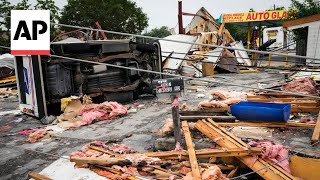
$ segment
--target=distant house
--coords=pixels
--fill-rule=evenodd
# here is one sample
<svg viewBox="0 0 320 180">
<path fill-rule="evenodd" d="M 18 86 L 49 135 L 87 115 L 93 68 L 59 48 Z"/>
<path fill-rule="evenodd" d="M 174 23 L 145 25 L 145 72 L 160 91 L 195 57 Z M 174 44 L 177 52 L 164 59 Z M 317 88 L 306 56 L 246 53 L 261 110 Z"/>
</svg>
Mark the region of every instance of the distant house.
<svg viewBox="0 0 320 180">
<path fill-rule="evenodd" d="M 287 30 L 292 30 L 302 28 L 307 28 L 308 34 L 305 44 L 298 44 L 298 41 L 297 44 L 297 55 L 305 55 L 309 57 L 318 58 L 320 58 L 320 14 L 316 14 L 316 15 L 309 16 L 298 19 L 283 22 L 283 27 Z M 316 63 L 318 64 L 313 64 L 314 60 L 310 59 L 306 59 L 306 64 L 312 66 L 319 66 L 319 62 Z"/>
</svg>

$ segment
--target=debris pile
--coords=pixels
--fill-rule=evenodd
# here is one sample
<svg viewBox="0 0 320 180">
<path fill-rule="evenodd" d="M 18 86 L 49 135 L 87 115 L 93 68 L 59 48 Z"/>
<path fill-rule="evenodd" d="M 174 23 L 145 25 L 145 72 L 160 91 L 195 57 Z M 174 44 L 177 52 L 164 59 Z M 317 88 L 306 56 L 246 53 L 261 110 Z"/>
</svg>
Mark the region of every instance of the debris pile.
<svg viewBox="0 0 320 180">
<path fill-rule="evenodd" d="M 304 94 L 311 95 L 318 95 L 319 93 L 319 92 L 316 87 L 316 82 L 312 79 L 310 77 L 306 77 L 304 78 L 300 78 L 287 83 L 282 86 L 282 91 L 288 92 L 292 92 Z"/>
<path fill-rule="evenodd" d="M 248 143 L 250 146 L 255 147 L 263 148 L 263 153 L 262 158 L 271 160 L 271 161 L 275 163 L 278 162 L 279 166 L 280 166 L 289 173 L 291 172 L 289 166 L 289 161 L 290 160 L 286 159 L 289 155 L 289 154 L 288 150 L 284 149 L 285 148 L 281 145 L 273 142 L 267 141 L 255 142 L 257 141 L 252 141 Z"/>
<path fill-rule="evenodd" d="M 246 93 L 236 92 L 237 91 L 232 92 L 222 91 L 216 91 L 211 93 L 211 95 L 214 97 L 208 101 L 206 101 L 200 102 L 198 106 L 201 107 L 209 107 L 220 108 L 227 107 L 230 105 L 239 103 L 241 101 L 245 101 L 246 99 Z"/>
<path fill-rule="evenodd" d="M 28 139 L 27 138 L 26 142 L 33 143 L 34 143 L 43 138 L 46 136 L 49 136 L 49 134 L 48 130 L 42 129 L 38 129 L 40 130 L 35 130 L 34 132 L 30 131 L 27 132 L 26 130 L 25 133 L 22 134 L 26 134 L 30 133 Z"/>
<path fill-rule="evenodd" d="M 61 104 L 61 108 L 65 112 L 59 116 L 55 122 L 61 127 L 66 129 L 79 127 L 90 124 L 97 121 L 110 120 L 126 115 L 128 112 L 126 107 L 116 102 L 109 102 L 107 101 L 100 104 L 94 104 L 88 97 L 83 99 L 83 103 L 81 103 L 80 99 L 76 97 L 72 98 L 68 98 L 67 100 L 63 100 Z"/>
<path fill-rule="evenodd" d="M 185 76 L 204 77 L 213 75 L 215 70 L 225 72 L 239 73 L 240 71 L 239 65 L 251 66 L 252 64 L 246 51 L 236 50 L 232 52 L 227 49 L 210 47 L 208 46 L 192 45 L 176 43 L 160 40 L 163 58 L 162 57 L 164 71 L 173 74 L 179 73 Z M 242 42 L 235 41 L 229 31 L 225 28 L 224 24 L 218 24 L 206 9 L 201 7 L 185 29 L 185 34 L 181 34 L 171 35 L 164 38 L 171 40 L 181 40 L 193 43 L 228 46 L 240 49 L 244 49 Z M 186 60 L 188 61 L 181 61 Z"/>
</svg>

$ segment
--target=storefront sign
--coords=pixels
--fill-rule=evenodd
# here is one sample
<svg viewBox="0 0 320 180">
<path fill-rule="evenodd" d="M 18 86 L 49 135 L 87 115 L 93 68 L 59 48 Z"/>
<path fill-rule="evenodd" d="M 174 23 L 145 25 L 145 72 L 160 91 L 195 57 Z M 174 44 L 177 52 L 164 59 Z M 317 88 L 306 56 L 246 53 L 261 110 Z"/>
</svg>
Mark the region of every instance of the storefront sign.
<svg viewBox="0 0 320 180">
<path fill-rule="evenodd" d="M 274 20 L 278 20 L 283 19 L 287 17 L 287 10 L 278 10 L 276 11 L 255 12 L 238 13 L 228 14 L 223 14 L 223 21 L 224 23 L 241 22 L 248 22 L 259 21 Z"/>
</svg>

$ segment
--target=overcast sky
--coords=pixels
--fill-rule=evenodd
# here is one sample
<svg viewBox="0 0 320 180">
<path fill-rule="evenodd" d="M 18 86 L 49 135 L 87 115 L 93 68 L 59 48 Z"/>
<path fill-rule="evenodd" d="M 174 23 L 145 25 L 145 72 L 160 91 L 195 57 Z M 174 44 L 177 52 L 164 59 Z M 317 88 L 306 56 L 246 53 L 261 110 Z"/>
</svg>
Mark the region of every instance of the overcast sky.
<svg viewBox="0 0 320 180">
<path fill-rule="evenodd" d="M 292 0 L 183 0 L 183 12 L 195 13 L 202 7 L 204 7 L 211 13 L 214 18 L 218 18 L 222 13 L 245 12 L 249 11 L 250 8 L 252 8 L 256 11 L 263 11 L 267 9 L 273 8 L 273 5 L 279 6 L 283 6 L 286 8 L 290 6 Z M 134 0 L 138 6 L 143 8 L 143 10 L 147 15 L 149 19 L 149 27 L 146 29 L 150 30 L 155 27 L 166 26 L 170 28 L 176 27 L 177 23 L 178 0 Z M 62 8 L 67 2 L 67 0 L 56 0 L 56 5 Z M 191 18 L 189 17 L 184 17 L 184 24 L 187 25 Z M 20 0 L 11 0 L 14 4 Z M 37 0 L 29 0 L 29 2 L 35 3 Z M 108 27 L 103 27 L 106 29 Z"/>
</svg>

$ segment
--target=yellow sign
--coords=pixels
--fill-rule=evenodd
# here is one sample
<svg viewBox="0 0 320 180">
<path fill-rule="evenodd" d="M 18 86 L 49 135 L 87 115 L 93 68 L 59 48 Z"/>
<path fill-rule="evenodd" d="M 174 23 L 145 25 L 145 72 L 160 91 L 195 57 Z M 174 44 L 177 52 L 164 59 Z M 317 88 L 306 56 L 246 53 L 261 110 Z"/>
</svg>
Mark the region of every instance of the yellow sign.
<svg viewBox="0 0 320 180">
<path fill-rule="evenodd" d="M 246 22 L 261 21 L 272 20 L 276 20 L 283 19 L 287 17 L 287 10 L 277 10 L 275 11 L 256 12 L 237 13 L 229 14 L 223 14 L 223 21 L 224 23 L 241 22 Z"/>
</svg>

